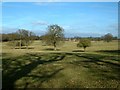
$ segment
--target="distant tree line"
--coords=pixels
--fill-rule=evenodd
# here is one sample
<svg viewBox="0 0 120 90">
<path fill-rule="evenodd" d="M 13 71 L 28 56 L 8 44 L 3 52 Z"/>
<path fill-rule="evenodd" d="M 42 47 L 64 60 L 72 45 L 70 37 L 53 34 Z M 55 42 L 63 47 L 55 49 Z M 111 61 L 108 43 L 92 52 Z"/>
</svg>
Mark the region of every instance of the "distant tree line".
<svg viewBox="0 0 120 90">
<path fill-rule="evenodd" d="M 18 30 L 17 32 L 5 34 L 0 34 L 0 38 L 1 36 L 0 41 L 4 42 L 16 40 L 20 40 L 20 33 L 17 33 L 20 31 Z M 34 33 L 34 35 L 32 34 L 31 38 L 34 40 L 39 40 L 40 37 L 35 35 Z M 32 33 L 33 33 L 33 32 L 32 31 Z"/>
<path fill-rule="evenodd" d="M 103 35 L 105 36 L 97 37 L 68 37 L 70 38 L 64 37 L 65 42 L 66 41 L 78 41 L 83 38 L 90 39 L 92 41 L 99 41 L 103 40 L 109 42 L 110 39 L 110 41 L 113 40 L 117 40 L 119 39 L 115 36 L 116 37 L 111 36 L 113 35 L 109 33 L 107 34 Z M 13 33 L 4 34 L 0 34 L 0 38 L 1 36 L 0 41 L 4 42 L 16 40 L 20 40 L 20 37 L 18 33 L 17 33 L 19 30 L 17 32 Z M 33 40 L 42 40 L 45 35 L 38 36 L 34 34 L 34 35 L 31 36 Z"/>
<path fill-rule="evenodd" d="M 114 36 L 110 33 L 103 35 L 105 36 L 97 37 L 78 37 L 66 38 L 64 36 L 64 29 L 58 25 L 54 24 L 56 25 L 49 25 L 47 29 L 47 32 L 43 35 L 39 36 L 35 35 L 35 33 L 28 30 L 23 29 L 19 29 L 19 30 L 13 33 L 4 34 L 0 34 L 0 37 L 2 37 L 0 41 L 5 42 L 9 41 L 11 45 L 12 44 L 14 46 L 19 46 L 21 48 L 22 46 L 26 46 L 27 49 L 29 45 L 35 40 L 40 40 L 46 44 L 46 45 L 50 45 L 54 47 L 54 49 L 55 51 L 57 46 L 60 42 L 69 41 L 76 41 L 78 42 L 77 47 L 83 47 L 85 52 L 86 47 L 88 47 L 91 45 L 91 41 L 102 41 L 100 40 L 104 41 L 103 40 L 106 42 L 109 42 L 113 40 L 118 40 L 118 38 L 116 37 L 112 37 Z"/>
<path fill-rule="evenodd" d="M 2 42 L 6 42 L 9 41 L 9 45 L 15 46 L 19 46 L 21 49 L 22 46 L 26 46 L 27 49 L 29 47 L 27 46 L 33 42 L 33 40 L 37 40 L 38 38 L 38 36 L 37 36 L 32 32 L 28 30 L 23 29 L 19 29 L 19 30 L 13 33 L 3 34 L 1 34 L 2 38 L 1 39 Z"/>
<path fill-rule="evenodd" d="M 103 35 L 105 36 L 97 37 L 75 37 L 65 38 L 66 41 L 79 41 L 81 39 L 90 39 L 92 41 L 103 41 L 101 40 L 105 41 L 108 41 L 108 43 L 110 39 L 110 41 L 113 40 L 118 40 L 118 39 L 115 35 L 115 38 L 112 34 L 108 33 L 108 34 Z"/>
</svg>

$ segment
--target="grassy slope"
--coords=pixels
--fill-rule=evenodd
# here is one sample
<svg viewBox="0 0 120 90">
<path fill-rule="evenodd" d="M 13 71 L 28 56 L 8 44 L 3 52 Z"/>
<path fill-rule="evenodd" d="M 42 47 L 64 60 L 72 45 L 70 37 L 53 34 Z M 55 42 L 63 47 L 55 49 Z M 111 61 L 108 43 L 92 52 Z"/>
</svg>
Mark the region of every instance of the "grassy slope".
<svg viewBox="0 0 120 90">
<path fill-rule="evenodd" d="M 70 87 L 74 88 L 78 87 L 82 88 L 87 87 L 92 88 L 99 87 L 116 88 L 120 88 L 119 84 L 120 82 L 120 76 L 119 78 L 120 73 L 118 71 L 120 68 L 120 60 L 116 52 L 96 52 L 94 51 L 101 50 L 117 50 L 117 42 L 106 43 L 100 42 L 93 42 L 92 45 L 94 46 L 87 48 L 88 52 L 82 52 L 78 53 L 74 52 L 74 53 L 71 51 L 79 49 L 76 46 L 76 42 L 72 43 L 73 42 L 66 42 L 62 47 L 61 45 L 61 50 L 63 51 L 70 52 L 68 53 L 62 52 L 62 53 L 51 51 L 53 53 L 49 53 L 49 51 L 44 49 L 47 47 L 48 48 L 52 48 L 50 47 L 41 45 L 41 42 L 37 41 L 35 41 L 32 46 L 35 46 L 35 49 L 28 50 L 24 50 L 10 49 L 11 47 L 6 46 L 5 42 L 3 45 L 3 73 L 3 83 L 4 87 L 8 86 L 9 87 L 24 87 L 22 88 L 31 87 L 51 87 L 56 88 L 54 87 L 60 88 L 58 87 L 65 88 Z M 39 51 L 43 51 L 44 52 L 39 52 Z M 44 51 L 48 51 L 47 53 Z"/>
</svg>

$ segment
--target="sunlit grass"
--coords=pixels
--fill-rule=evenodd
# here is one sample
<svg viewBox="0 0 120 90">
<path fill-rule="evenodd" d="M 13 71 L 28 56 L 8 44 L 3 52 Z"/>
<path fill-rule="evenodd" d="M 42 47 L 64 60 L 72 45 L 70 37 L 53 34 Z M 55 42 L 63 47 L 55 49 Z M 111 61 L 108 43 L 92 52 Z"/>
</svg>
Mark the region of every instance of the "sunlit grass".
<svg viewBox="0 0 120 90">
<path fill-rule="evenodd" d="M 42 42 L 40 41 L 33 41 L 35 42 L 29 46 L 34 46 L 34 49 L 13 49 L 13 47 L 12 46 L 8 46 L 7 42 L 3 43 L 2 48 L 2 52 L 3 82 L 4 87 L 12 87 L 29 88 L 33 87 L 34 88 L 120 88 L 120 79 L 119 75 L 120 75 L 119 71 L 120 67 L 120 60 L 118 56 L 118 46 L 117 41 L 115 41 L 108 43 L 101 41 L 92 42 L 92 46 L 87 48 L 86 52 L 80 52 L 84 49 L 76 47 L 77 42 L 66 41 L 62 46 L 60 46 L 56 47 L 61 50 L 57 51 L 54 51 L 48 48 L 52 48 L 54 47 L 50 46 L 44 46 Z M 47 48 L 49 49 L 47 51 L 46 48 Z M 77 52 L 72 52 L 75 51 Z"/>
<path fill-rule="evenodd" d="M 110 57 L 105 55 L 87 54 L 83 53 L 79 54 L 73 53 L 56 53 L 52 54 L 40 53 L 42 54 L 36 53 L 37 54 L 30 53 L 32 54 L 26 54 L 26 55 L 13 58 L 5 58 L 4 56 L 3 63 L 3 79 L 7 81 L 3 83 L 9 85 L 9 82 L 7 82 L 8 78 L 14 86 L 15 87 L 20 87 L 25 88 L 25 87 L 29 88 L 33 87 L 42 88 L 51 88 L 49 87 L 56 88 L 79 88 L 77 87 L 82 88 L 102 88 L 100 87 L 109 88 L 114 88 L 119 87 L 119 82 L 120 84 L 119 78 L 120 80 L 119 75 L 120 73 L 117 71 L 120 69 L 120 65 L 119 60 L 120 61 L 116 56 Z M 112 60 L 114 60 L 119 62 L 114 63 L 114 61 Z M 7 80 L 5 79 L 6 77 L 7 79 Z M 15 79 L 13 78 L 16 77 Z"/>
<path fill-rule="evenodd" d="M 30 46 L 34 47 L 34 49 L 13 49 L 13 46 L 9 46 L 7 43 L 9 42 L 3 42 L 2 45 L 2 52 L 5 53 L 13 53 L 13 57 L 14 56 L 24 55 L 25 53 L 34 52 L 69 52 L 78 51 L 79 53 L 79 49 L 81 54 L 81 52 L 83 49 L 84 48 L 79 48 L 75 45 L 79 42 L 68 41 L 64 41 L 66 42 L 62 45 L 60 45 L 57 47 L 59 50 L 60 51 L 56 51 L 50 50 L 48 49 L 53 49 L 53 46 L 46 46 L 40 41 L 34 41 Z M 101 41 L 95 41 L 94 43 L 93 41 L 91 47 L 88 47 L 86 50 L 86 52 L 93 52 L 101 50 L 118 50 L 118 42 L 116 41 L 109 42 L 109 43 Z M 48 50 L 46 50 L 47 48 Z"/>
</svg>

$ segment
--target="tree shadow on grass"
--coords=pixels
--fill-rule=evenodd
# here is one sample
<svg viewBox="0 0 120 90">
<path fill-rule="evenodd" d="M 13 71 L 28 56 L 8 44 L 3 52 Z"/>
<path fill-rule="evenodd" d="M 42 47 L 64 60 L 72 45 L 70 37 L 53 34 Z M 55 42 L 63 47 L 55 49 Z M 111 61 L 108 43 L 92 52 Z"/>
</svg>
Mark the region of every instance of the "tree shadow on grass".
<svg viewBox="0 0 120 90">
<path fill-rule="evenodd" d="M 82 55 L 74 54 L 75 55 L 78 57 L 81 57 L 86 58 L 92 62 L 101 62 L 106 63 L 120 67 L 120 63 L 115 63 L 109 62 L 112 61 L 120 61 L 120 59 L 116 56 L 108 56 L 102 55 L 90 54 L 86 54 Z M 108 60 L 109 60 L 109 61 L 108 61 Z"/>
<path fill-rule="evenodd" d="M 82 66 L 89 69 L 90 72 L 92 72 L 97 76 L 104 77 L 108 79 L 111 79 L 120 80 L 120 76 L 119 78 L 120 72 L 119 73 L 120 68 L 120 64 L 119 63 L 115 63 L 108 61 L 107 61 L 103 59 L 107 56 L 95 55 L 86 55 L 88 54 L 84 55 L 86 54 L 82 55 L 74 54 L 75 55 L 81 58 L 81 57 L 84 58 L 85 58 L 85 60 L 81 60 L 72 62 L 69 63 L 74 64 L 80 66 Z"/>
<path fill-rule="evenodd" d="M 63 55 L 61 56 L 57 56 L 47 61 L 43 60 L 42 60 L 40 56 L 38 56 L 37 60 L 30 60 L 30 63 L 25 65 L 24 66 L 20 64 L 17 60 L 19 58 L 16 58 L 16 62 L 18 62 L 19 67 L 16 67 L 11 70 L 12 69 L 8 67 L 12 66 L 11 65 L 11 62 L 15 60 L 13 60 L 8 58 L 3 60 L 3 66 L 4 64 L 3 71 L 3 76 L 2 74 L 3 78 L 2 77 L 3 84 L 2 85 L 3 89 L 11 88 L 12 90 L 14 87 L 14 83 L 19 79 L 23 77 L 27 76 L 28 72 L 29 73 L 40 64 L 46 64 L 61 60 L 66 56 Z M 49 75 L 41 76 L 41 78 L 43 77 L 46 78 L 42 81 L 43 83 L 46 79 L 47 78 L 52 77 L 53 76 L 61 70 L 64 68 L 60 68 L 60 69 L 54 71 Z M 10 69 L 9 71 L 6 69 Z M 7 71 L 7 73 L 4 72 Z M 30 57 L 29 54 L 28 56 Z"/>
<path fill-rule="evenodd" d="M 100 51 L 95 51 L 98 52 L 111 54 L 120 54 L 120 50 L 98 50 Z"/>
<path fill-rule="evenodd" d="M 58 68 L 60 69 L 56 69 L 50 72 L 51 73 L 45 73 L 47 72 L 42 73 L 42 76 L 34 75 L 28 75 L 25 77 L 33 77 L 31 78 L 36 79 L 37 78 L 41 83 L 39 84 L 39 88 L 42 84 L 42 83 L 46 82 L 49 80 L 62 70 L 65 68 Z M 28 84 L 29 84 L 29 83 L 28 82 Z"/>
<path fill-rule="evenodd" d="M 71 52 L 84 52 L 84 50 L 74 50 Z"/>
<path fill-rule="evenodd" d="M 55 49 L 53 48 L 47 48 L 42 50 L 51 51 L 60 51 L 60 49 L 53 50 Z"/>
</svg>

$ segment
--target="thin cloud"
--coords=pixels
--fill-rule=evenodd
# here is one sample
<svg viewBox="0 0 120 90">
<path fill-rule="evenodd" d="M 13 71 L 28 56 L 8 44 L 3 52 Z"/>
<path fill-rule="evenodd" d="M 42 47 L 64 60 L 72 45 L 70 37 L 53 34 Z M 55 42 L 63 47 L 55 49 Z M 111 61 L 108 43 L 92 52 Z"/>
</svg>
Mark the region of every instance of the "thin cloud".
<svg viewBox="0 0 120 90">
<path fill-rule="evenodd" d="M 44 25 L 48 25 L 48 22 L 42 21 L 38 21 L 36 22 L 35 22 L 30 23 L 34 26 L 39 26 Z"/>
<path fill-rule="evenodd" d="M 63 3 L 59 2 L 61 3 L 51 0 L 47 0 L 49 1 L 38 2 L 34 2 L 33 4 L 39 6 L 58 6 L 56 7 L 60 6 L 58 7 L 65 6 L 66 6 L 67 3 Z M 69 2 L 68 1 L 68 3 L 69 3 Z M 56 3 L 57 3 L 57 4 L 56 5 Z"/>
<path fill-rule="evenodd" d="M 72 27 L 68 25 L 67 25 L 62 27 L 65 29 L 70 29 Z"/>
</svg>

